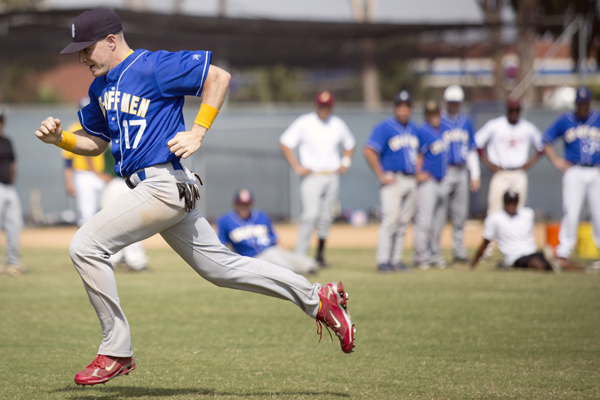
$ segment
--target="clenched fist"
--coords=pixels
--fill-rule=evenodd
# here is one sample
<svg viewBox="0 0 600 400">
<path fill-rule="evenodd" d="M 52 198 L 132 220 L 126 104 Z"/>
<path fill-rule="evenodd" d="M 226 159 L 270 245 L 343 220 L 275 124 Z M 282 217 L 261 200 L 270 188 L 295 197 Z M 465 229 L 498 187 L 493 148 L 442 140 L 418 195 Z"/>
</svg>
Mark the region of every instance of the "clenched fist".
<svg viewBox="0 0 600 400">
<path fill-rule="evenodd" d="M 63 132 L 62 124 L 60 120 L 52 117 L 47 117 L 41 124 L 39 129 L 34 134 L 41 140 L 46 143 L 53 144 L 59 143 L 62 139 L 62 130 Z"/>
</svg>

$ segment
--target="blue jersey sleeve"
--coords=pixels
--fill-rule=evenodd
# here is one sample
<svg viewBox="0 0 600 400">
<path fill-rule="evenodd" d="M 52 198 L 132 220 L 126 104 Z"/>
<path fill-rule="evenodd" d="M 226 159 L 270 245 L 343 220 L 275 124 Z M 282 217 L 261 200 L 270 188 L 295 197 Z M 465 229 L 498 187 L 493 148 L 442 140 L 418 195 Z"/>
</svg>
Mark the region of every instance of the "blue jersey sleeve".
<svg viewBox="0 0 600 400">
<path fill-rule="evenodd" d="M 370 136 L 366 142 L 364 146 L 371 148 L 377 152 L 377 153 L 381 154 L 384 148 L 385 144 L 385 130 L 383 129 L 383 125 L 380 124 L 374 128 Z"/>
<path fill-rule="evenodd" d="M 173 53 L 164 51 L 155 52 L 156 57 L 154 69 L 156 76 L 157 84 L 161 93 L 165 97 L 200 96 L 210 65 L 212 52 L 208 51 L 182 51 Z"/>
<path fill-rule="evenodd" d="M 420 153 L 423 154 L 427 153 L 428 150 L 431 143 L 435 142 L 436 139 L 428 131 L 423 128 L 419 128 L 418 133 L 420 145 Z"/>
<path fill-rule="evenodd" d="M 472 122 L 469 118 L 467 120 L 464 127 L 464 129 L 468 132 L 469 136 L 468 150 L 473 150 L 477 149 L 477 146 L 474 139 L 474 130 Z"/>
<path fill-rule="evenodd" d="M 227 216 L 225 215 L 224 215 L 217 220 L 218 237 L 221 243 L 225 245 L 226 244 L 231 243 L 231 241 L 229 237 L 229 230 L 226 223 Z"/>
<path fill-rule="evenodd" d="M 104 114 L 104 112 L 98 100 L 90 89 L 89 94 L 90 102 L 87 106 L 81 109 L 78 113 L 78 117 L 83 130 L 87 133 L 93 136 L 99 137 L 108 142 L 110 141 L 110 135 Z"/>
<path fill-rule="evenodd" d="M 544 144 L 551 144 L 559 137 L 563 135 L 565 130 L 563 121 L 564 123 L 565 116 L 560 117 L 551 124 L 544 133 L 542 139 Z"/>
<path fill-rule="evenodd" d="M 261 212 L 265 219 L 265 224 L 267 225 L 268 229 L 268 233 L 270 240 L 270 245 L 275 245 L 277 242 L 278 238 L 273 229 L 272 221 L 270 217 L 265 212 Z"/>
</svg>

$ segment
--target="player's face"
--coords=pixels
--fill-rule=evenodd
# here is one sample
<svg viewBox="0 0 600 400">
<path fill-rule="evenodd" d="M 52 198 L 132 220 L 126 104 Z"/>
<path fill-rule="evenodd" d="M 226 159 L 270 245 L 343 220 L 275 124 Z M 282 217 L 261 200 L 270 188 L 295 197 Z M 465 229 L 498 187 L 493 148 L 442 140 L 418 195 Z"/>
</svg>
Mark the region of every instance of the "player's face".
<svg viewBox="0 0 600 400">
<path fill-rule="evenodd" d="M 106 39 L 102 39 L 79 52 L 79 62 L 86 65 L 95 78 L 97 77 L 105 75 L 111 70 L 111 61 L 112 52 L 108 45 Z"/>
<path fill-rule="evenodd" d="M 509 202 L 511 203 L 504 203 L 504 208 L 506 212 L 510 215 L 515 215 L 517 211 L 517 209 L 518 203 L 514 202 Z"/>
<path fill-rule="evenodd" d="M 457 102 L 448 102 L 447 105 L 447 110 L 448 114 L 452 115 L 456 115 L 459 111 L 461 103 Z"/>
<path fill-rule="evenodd" d="M 246 219 L 250 217 L 252 206 L 251 204 L 235 204 L 235 210 L 238 215 L 239 216 L 243 219 Z"/>
<path fill-rule="evenodd" d="M 510 124 L 515 124 L 518 122 L 520 115 L 521 108 L 512 108 L 507 110 L 507 118 Z"/>
<path fill-rule="evenodd" d="M 408 123 L 412 113 L 412 109 L 411 106 L 406 103 L 400 103 L 395 107 L 394 112 L 396 117 L 400 123 L 404 124 Z"/>
<path fill-rule="evenodd" d="M 317 114 L 320 119 L 324 121 L 328 119 L 331 114 L 332 109 L 331 106 L 323 105 L 317 107 Z"/>
<path fill-rule="evenodd" d="M 589 114 L 590 110 L 590 103 L 588 102 L 578 102 L 580 103 L 576 103 L 576 113 L 578 117 L 583 118 L 587 118 Z"/>
<path fill-rule="evenodd" d="M 427 121 L 432 127 L 437 128 L 440 126 L 441 118 L 440 113 L 438 112 L 427 113 L 426 118 Z"/>
</svg>

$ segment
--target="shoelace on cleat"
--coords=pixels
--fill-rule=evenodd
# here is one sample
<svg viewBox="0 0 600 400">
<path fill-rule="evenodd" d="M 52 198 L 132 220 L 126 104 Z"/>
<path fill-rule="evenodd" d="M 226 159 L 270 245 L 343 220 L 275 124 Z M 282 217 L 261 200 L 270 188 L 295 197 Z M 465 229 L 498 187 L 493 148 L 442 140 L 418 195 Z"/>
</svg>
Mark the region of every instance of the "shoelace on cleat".
<svg viewBox="0 0 600 400">
<path fill-rule="evenodd" d="M 91 364 L 89 364 L 87 368 L 94 367 L 100 368 L 104 368 L 106 365 L 106 361 L 105 363 L 106 356 L 102 355 L 100 355 L 94 359 Z"/>
<path fill-rule="evenodd" d="M 317 320 L 316 319 L 317 330 L 317 334 L 321 335 L 320 336 L 319 344 L 321 342 L 322 336 L 322 325 L 321 321 Z M 331 340 L 332 342 L 333 340 L 333 339 L 329 328 L 326 323 L 325 326 L 330 336 Z"/>
</svg>

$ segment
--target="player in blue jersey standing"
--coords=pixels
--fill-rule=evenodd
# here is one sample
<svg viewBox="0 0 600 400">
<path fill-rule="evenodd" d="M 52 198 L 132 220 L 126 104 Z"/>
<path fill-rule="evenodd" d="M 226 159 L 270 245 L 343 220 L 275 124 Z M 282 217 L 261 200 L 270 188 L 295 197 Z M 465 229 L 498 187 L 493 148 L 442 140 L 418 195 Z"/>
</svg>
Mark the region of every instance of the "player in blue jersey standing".
<svg viewBox="0 0 600 400">
<path fill-rule="evenodd" d="M 442 123 L 448 128 L 443 134 L 444 140 L 448 146 L 449 164 L 446 176 L 444 180 L 448 197 L 448 210 L 453 232 L 453 242 L 452 249 L 454 262 L 469 262 L 464 244 L 464 225 L 468 215 L 469 205 L 469 191 L 477 192 L 480 185 L 480 173 L 479 158 L 474 138 L 474 132 L 472 122 L 468 116 L 460 111 L 460 107 L 464 99 L 464 93 L 461 87 L 456 85 L 450 85 L 444 92 L 443 96 L 447 106 L 446 110 L 442 114 Z"/>
<path fill-rule="evenodd" d="M 382 218 L 379 230 L 376 257 L 376 263 L 380 272 L 409 271 L 408 267 L 402 262 L 405 232 L 408 224 L 414 216 L 417 192 L 417 185 L 415 177 L 417 156 L 419 149 L 418 129 L 410 120 L 412 112 L 412 98 L 408 91 L 403 90 L 394 97 L 394 116 L 388 118 L 374 128 L 364 147 L 364 155 L 369 165 L 375 173 L 381 184 L 380 195 Z"/>
<path fill-rule="evenodd" d="M 165 240 L 199 275 L 218 286 L 254 292 L 294 302 L 307 314 L 334 331 L 340 340 L 344 352 L 351 353 L 354 346 L 354 330 L 346 307 L 347 297 L 342 284 L 313 285 L 302 276 L 264 261 L 235 254 L 221 244 L 213 229 L 195 206 L 199 196 L 195 175 L 180 165 L 179 158 L 187 158 L 197 151 L 224 101 L 230 78 L 228 73 L 210 64 L 211 53 L 207 51 L 184 51 L 173 53 L 163 51 L 131 50 L 125 40 L 121 21 L 113 10 L 98 8 L 86 11 L 76 18 L 72 27 L 73 42 L 60 53 L 79 53 L 79 63 L 85 64 L 96 78 L 89 88 L 90 104 L 78 113 L 83 129 L 75 132 L 64 131 L 60 120 L 49 116 L 34 134 L 42 141 L 81 155 L 100 155 L 110 145 L 116 161 L 115 172 L 126 179 L 132 190 L 100 211 L 80 228 L 72 240 L 70 254 L 101 324 L 103 335 L 97 358 L 75 376 L 75 384 L 94 385 L 128 373 L 135 368 L 129 325 L 121 306 L 110 256 L 130 244 L 160 233 Z M 186 131 L 182 111 L 185 95 L 202 97 L 202 105 L 191 129 Z"/>
<path fill-rule="evenodd" d="M 564 268 L 569 265 L 569 258 L 576 242 L 580 213 L 586 198 L 591 217 L 593 229 L 593 236 L 596 246 L 600 246 L 600 112 L 590 110 L 591 93 L 585 86 L 577 89 L 574 112 L 570 112 L 558 118 L 544 133 L 545 152 L 554 166 L 563 173 L 562 186 L 563 216 L 559 233 L 559 244 L 556 249 L 557 260 Z M 563 138 L 565 147 L 564 158 L 559 158 L 553 147 L 553 142 L 559 138 Z"/>
<path fill-rule="evenodd" d="M 277 245 L 278 238 L 273 229 L 271 218 L 264 211 L 253 208 L 254 197 L 248 189 L 239 189 L 234 196 L 234 210 L 219 217 L 216 223 L 218 230 L 218 237 L 223 244 L 232 246 L 233 250 L 239 254 L 244 256 L 257 258 L 291 270 L 299 274 L 309 274 L 318 272 L 318 265 L 316 260 L 304 254 L 298 254 L 285 249 Z"/>
<path fill-rule="evenodd" d="M 447 264 L 441 253 L 440 239 L 442 230 L 446 222 L 447 210 L 447 197 L 446 186 L 444 182 L 448 167 L 448 147 L 443 138 L 443 132 L 448 129 L 441 121 L 439 104 L 433 100 L 428 100 L 425 105 L 424 112 L 426 121 L 419 131 L 420 145 L 420 152 L 417 164 L 417 171 L 416 176 L 418 184 L 414 234 L 414 262 L 421 269 L 429 269 L 432 265 L 438 268 L 445 268 Z"/>
</svg>

